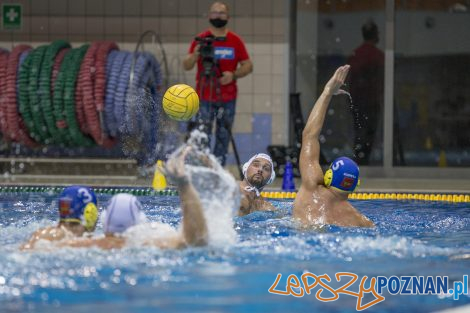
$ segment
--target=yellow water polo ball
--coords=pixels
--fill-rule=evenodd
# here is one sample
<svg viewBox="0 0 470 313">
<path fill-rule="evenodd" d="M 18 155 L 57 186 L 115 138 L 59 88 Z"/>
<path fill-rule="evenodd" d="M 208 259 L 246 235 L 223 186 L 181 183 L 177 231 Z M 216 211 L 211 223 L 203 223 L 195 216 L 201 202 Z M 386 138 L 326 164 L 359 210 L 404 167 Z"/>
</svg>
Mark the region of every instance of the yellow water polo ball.
<svg viewBox="0 0 470 313">
<path fill-rule="evenodd" d="M 186 121 L 190 119 L 198 112 L 199 108 L 199 98 L 195 90 L 191 86 L 184 84 L 179 84 L 169 87 L 164 95 L 162 103 L 163 104 L 163 108 L 167 115 L 171 118 L 178 121 Z"/>
</svg>

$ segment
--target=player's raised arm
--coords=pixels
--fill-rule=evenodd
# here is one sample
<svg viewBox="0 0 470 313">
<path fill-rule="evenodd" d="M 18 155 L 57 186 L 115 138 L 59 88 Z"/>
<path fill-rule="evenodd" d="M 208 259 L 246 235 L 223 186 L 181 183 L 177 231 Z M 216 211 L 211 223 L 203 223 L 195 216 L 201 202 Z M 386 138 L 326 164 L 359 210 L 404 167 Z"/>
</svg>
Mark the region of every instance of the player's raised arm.
<svg viewBox="0 0 470 313">
<path fill-rule="evenodd" d="M 338 94 L 340 88 L 343 84 L 350 68 L 349 65 L 345 65 L 338 68 L 326 85 L 322 93 L 316 102 L 310 114 L 302 134 L 302 146 L 300 156 L 300 169 L 302 180 L 302 184 L 305 184 L 305 187 L 313 187 L 323 183 L 323 174 L 319 162 L 320 151 L 319 136 L 324 123 L 324 121 L 329 104 L 333 95 Z"/>
</svg>

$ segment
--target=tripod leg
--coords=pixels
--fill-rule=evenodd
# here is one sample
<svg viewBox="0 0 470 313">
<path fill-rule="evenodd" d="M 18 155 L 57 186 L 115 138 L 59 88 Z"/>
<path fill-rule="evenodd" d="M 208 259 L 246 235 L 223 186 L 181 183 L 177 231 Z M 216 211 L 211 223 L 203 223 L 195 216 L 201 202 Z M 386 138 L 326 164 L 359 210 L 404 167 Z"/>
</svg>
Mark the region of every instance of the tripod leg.
<svg viewBox="0 0 470 313">
<path fill-rule="evenodd" d="M 232 143 L 232 147 L 234 152 L 234 154 L 237 164 L 239 172 L 240 178 L 240 180 L 243 180 L 243 174 L 240 159 L 237 148 L 236 143 L 233 136 L 231 131 L 231 127 L 228 127 L 228 125 L 226 125 L 226 128 L 229 134 L 231 143 Z"/>
<path fill-rule="evenodd" d="M 221 160 L 223 165 L 225 164 L 225 159 L 230 141 L 233 147 L 234 153 L 239 169 L 240 169 L 240 161 L 236 145 L 231 129 L 234 121 L 235 113 L 235 100 L 228 102 L 223 104 L 223 106 L 219 106 L 216 122 L 216 128 L 217 126 L 216 135 L 216 144 L 214 150 L 214 154 Z"/>
<path fill-rule="evenodd" d="M 224 103 L 222 98 L 220 84 L 218 80 L 218 64 L 215 63 L 211 71 L 211 86 L 210 90 L 211 94 L 211 101 L 212 99 L 213 86 L 212 84 L 214 79 L 216 100 L 213 105 L 219 109 L 215 111 L 216 115 L 216 119 L 215 144 L 214 153 L 224 166 L 229 143 L 231 142 L 233 147 L 234 153 L 240 174 L 240 178 L 243 179 L 243 174 L 241 170 L 241 166 L 237 148 L 231 130 L 233 123 L 235 112 L 235 101 Z M 227 113 L 227 106 L 232 106 L 228 109 L 231 111 Z"/>
<path fill-rule="evenodd" d="M 202 101 L 201 113 L 199 122 L 200 126 L 200 130 L 205 132 L 207 134 L 208 138 L 209 145 L 210 147 L 210 138 L 212 131 L 213 118 L 214 114 L 213 109 L 211 104 L 211 100 L 206 101 Z M 206 81 L 211 78 L 204 76 L 205 83 L 204 88 L 205 88 L 208 84 L 211 89 L 211 83 Z M 211 99 L 211 92 L 209 92 L 209 99 Z"/>
</svg>

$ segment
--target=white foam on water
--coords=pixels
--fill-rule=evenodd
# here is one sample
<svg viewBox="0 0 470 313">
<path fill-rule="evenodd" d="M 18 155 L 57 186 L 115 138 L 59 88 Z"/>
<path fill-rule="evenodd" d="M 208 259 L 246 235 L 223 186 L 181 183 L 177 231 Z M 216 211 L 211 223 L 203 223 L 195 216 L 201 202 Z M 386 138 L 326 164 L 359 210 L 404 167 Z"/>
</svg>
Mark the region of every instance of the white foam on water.
<svg viewBox="0 0 470 313">
<path fill-rule="evenodd" d="M 126 239 L 126 245 L 129 247 L 138 247 L 144 245 L 148 242 L 163 240 L 169 238 L 173 238 L 181 235 L 179 231 L 167 224 L 159 222 L 153 222 L 149 223 L 144 223 L 136 225 L 126 230 L 123 235 Z"/>
<path fill-rule="evenodd" d="M 356 254 L 359 253 L 379 252 L 383 254 L 389 254 L 398 257 L 423 257 L 432 255 L 433 256 L 448 256 L 455 252 L 455 250 L 451 248 L 443 248 L 427 244 L 421 240 L 408 238 L 406 237 L 393 235 L 387 237 L 379 236 L 371 238 L 372 237 L 346 237 L 341 240 L 338 247 L 340 251 L 345 252 L 349 251 Z"/>
</svg>

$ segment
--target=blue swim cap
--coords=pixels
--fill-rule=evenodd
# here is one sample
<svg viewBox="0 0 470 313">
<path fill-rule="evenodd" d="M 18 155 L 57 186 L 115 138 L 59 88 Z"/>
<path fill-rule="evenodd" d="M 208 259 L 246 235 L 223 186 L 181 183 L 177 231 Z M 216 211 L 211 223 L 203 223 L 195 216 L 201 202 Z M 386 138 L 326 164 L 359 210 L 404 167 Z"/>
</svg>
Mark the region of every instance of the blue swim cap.
<svg viewBox="0 0 470 313">
<path fill-rule="evenodd" d="M 349 158 L 345 157 L 341 157 L 336 159 L 331 163 L 330 167 L 327 171 L 324 176 L 324 182 L 327 187 L 333 187 L 343 191 L 353 192 L 358 184 L 359 180 L 359 169 L 357 165 L 354 161 Z"/>
<path fill-rule="evenodd" d="M 66 222 L 77 222 L 81 223 L 89 230 L 93 229 L 96 223 L 98 215 L 97 204 L 97 199 L 95 194 L 90 188 L 83 186 L 71 186 L 64 189 L 64 191 L 60 194 L 58 203 L 60 220 Z"/>
</svg>

